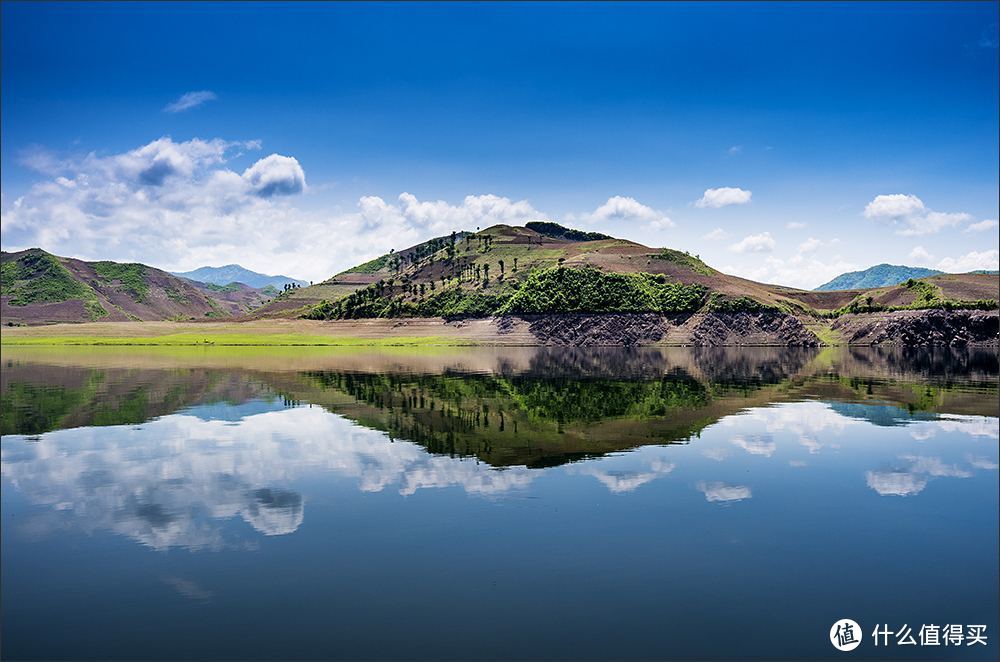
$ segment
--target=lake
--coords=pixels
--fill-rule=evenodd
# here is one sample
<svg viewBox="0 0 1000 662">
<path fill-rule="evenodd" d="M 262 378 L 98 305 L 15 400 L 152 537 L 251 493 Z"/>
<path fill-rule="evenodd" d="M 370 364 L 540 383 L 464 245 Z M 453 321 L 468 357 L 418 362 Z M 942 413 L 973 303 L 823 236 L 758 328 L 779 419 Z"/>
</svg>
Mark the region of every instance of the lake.
<svg viewBox="0 0 1000 662">
<path fill-rule="evenodd" d="M 4 659 L 883 659 L 998 659 L 998 357 L 996 351 L 833 349 L 672 349 L 445 348 L 420 350 L 301 348 L 4 348 L 2 377 L 2 642 Z M 871 636 L 877 625 L 893 630 L 950 625 L 985 625 L 986 645 L 910 645 Z M 831 626 L 846 617 L 859 623 L 861 646 L 848 654 L 830 644 Z"/>
</svg>

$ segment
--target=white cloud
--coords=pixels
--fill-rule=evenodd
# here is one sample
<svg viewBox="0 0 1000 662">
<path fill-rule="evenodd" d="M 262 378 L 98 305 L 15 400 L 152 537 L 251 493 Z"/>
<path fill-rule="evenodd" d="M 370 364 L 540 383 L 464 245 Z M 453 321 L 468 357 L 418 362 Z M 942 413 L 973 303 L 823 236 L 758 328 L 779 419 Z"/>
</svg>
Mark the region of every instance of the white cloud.
<svg viewBox="0 0 1000 662">
<path fill-rule="evenodd" d="M 954 273 L 964 273 L 977 270 L 997 270 L 1000 266 L 1000 253 L 996 250 L 987 250 L 983 251 L 972 251 L 956 258 L 947 257 L 941 260 L 937 266 L 938 270 Z"/>
<path fill-rule="evenodd" d="M 177 113 L 192 109 L 217 98 L 216 94 L 207 90 L 187 92 L 177 99 L 165 106 L 163 110 L 169 113 Z"/>
<path fill-rule="evenodd" d="M 930 211 L 922 216 L 917 216 L 906 219 L 908 226 L 897 233 L 906 236 L 918 236 L 936 233 L 943 229 L 956 226 L 973 218 L 967 213 L 947 213 Z"/>
<path fill-rule="evenodd" d="M 902 218 L 911 216 L 925 211 L 925 206 L 922 200 L 916 196 L 903 194 L 890 194 L 886 195 L 879 195 L 866 205 L 864 215 L 869 218 Z"/>
<path fill-rule="evenodd" d="M 90 154 L 64 159 L 36 149 L 33 162 L 51 178 L 37 183 L 15 201 L 4 195 L 0 230 L 5 251 L 38 246 L 61 255 L 92 259 L 136 261 L 171 270 L 186 270 L 207 264 L 239 263 L 257 271 L 286 273 L 317 281 L 374 256 L 456 230 L 504 223 L 515 224 L 546 217 L 528 203 L 494 195 L 469 195 L 460 204 L 420 200 L 406 192 L 390 203 L 375 195 L 359 198 L 356 208 L 331 214 L 295 207 L 305 186 L 305 173 L 295 157 L 271 154 L 239 172 L 228 164 L 243 151 L 261 147 L 257 141 L 192 140 L 180 142 L 164 137 L 127 152 L 105 156 Z"/>
<path fill-rule="evenodd" d="M 762 282 L 774 283 L 806 289 L 810 289 L 830 280 L 840 274 L 859 269 L 860 265 L 844 259 L 839 255 L 834 255 L 828 259 L 818 257 L 813 253 L 800 253 L 788 258 L 768 256 L 762 261 L 748 265 L 726 265 L 722 270 L 727 273 Z"/>
<path fill-rule="evenodd" d="M 803 229 L 808 226 L 805 222 L 789 222 L 785 224 L 785 228 L 789 230 L 794 230 Z"/>
<path fill-rule="evenodd" d="M 729 250 L 738 253 L 757 253 L 774 251 L 775 241 L 768 232 L 758 234 L 748 235 L 738 242 L 730 245 Z"/>
<path fill-rule="evenodd" d="M 798 250 L 800 253 L 804 253 L 813 251 L 821 246 L 822 242 L 820 240 L 810 236 L 807 240 L 799 245 Z"/>
<path fill-rule="evenodd" d="M 969 225 L 965 230 L 965 232 L 983 232 L 998 227 L 998 220 L 994 219 L 986 219 Z"/>
<path fill-rule="evenodd" d="M 707 189 L 699 200 L 695 202 L 695 206 L 703 208 L 707 207 L 716 208 L 732 205 L 740 205 L 750 203 L 753 192 L 736 187 L 721 187 L 719 188 Z"/>
<path fill-rule="evenodd" d="M 244 171 L 242 176 L 258 196 L 266 198 L 275 195 L 289 195 L 302 192 L 305 188 L 305 173 L 296 158 L 273 154 L 258 161 Z"/>
<path fill-rule="evenodd" d="M 886 220 L 903 226 L 896 233 L 906 236 L 918 236 L 937 233 L 944 229 L 972 220 L 972 216 L 963 212 L 939 212 L 927 208 L 921 199 L 914 195 L 904 194 L 891 194 L 887 195 L 879 195 L 866 205 L 864 214 L 869 219 Z"/>
<path fill-rule="evenodd" d="M 728 232 L 721 228 L 717 228 L 702 236 L 703 239 L 711 241 L 716 241 L 725 239 L 730 236 Z"/>
<path fill-rule="evenodd" d="M 743 145 L 734 145 L 728 148 L 727 153 L 731 156 L 739 154 L 743 151 Z"/>
<path fill-rule="evenodd" d="M 606 222 L 635 220 L 649 224 L 655 229 L 661 229 L 675 226 L 673 221 L 663 213 L 639 202 L 632 197 L 620 196 L 613 196 L 587 216 L 587 220 L 594 222 Z"/>
<path fill-rule="evenodd" d="M 916 246 L 908 255 L 909 259 L 919 264 L 928 264 L 934 257 L 925 249 L 921 246 Z"/>
</svg>

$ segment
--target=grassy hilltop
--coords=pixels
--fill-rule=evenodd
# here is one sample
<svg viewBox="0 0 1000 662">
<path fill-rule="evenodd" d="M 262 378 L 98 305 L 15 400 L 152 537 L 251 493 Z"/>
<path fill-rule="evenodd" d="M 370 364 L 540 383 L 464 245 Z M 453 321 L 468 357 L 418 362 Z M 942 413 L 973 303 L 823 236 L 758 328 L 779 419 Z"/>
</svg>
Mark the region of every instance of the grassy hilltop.
<svg viewBox="0 0 1000 662">
<path fill-rule="evenodd" d="M 321 284 L 284 293 L 252 315 L 256 317 L 297 316 L 313 319 L 348 319 L 410 317 L 484 317 L 498 314 L 636 312 L 670 313 L 760 311 L 770 310 L 799 315 L 835 316 L 841 313 L 926 308 L 997 308 L 997 277 L 980 274 L 942 275 L 882 288 L 821 292 L 764 284 L 722 273 L 705 264 L 698 256 L 666 248 L 654 248 L 601 234 L 582 232 L 546 222 L 534 222 L 522 227 L 499 225 L 474 233 L 457 233 L 384 255 L 337 275 Z"/>
</svg>

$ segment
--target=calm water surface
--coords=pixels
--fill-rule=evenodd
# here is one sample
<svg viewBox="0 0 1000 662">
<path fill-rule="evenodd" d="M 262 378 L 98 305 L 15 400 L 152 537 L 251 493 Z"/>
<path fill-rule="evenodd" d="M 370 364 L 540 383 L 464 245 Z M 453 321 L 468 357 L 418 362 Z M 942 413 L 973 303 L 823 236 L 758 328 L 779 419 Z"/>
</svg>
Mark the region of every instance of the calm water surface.
<svg viewBox="0 0 1000 662">
<path fill-rule="evenodd" d="M 998 362 L 996 352 L 895 353 L 853 350 L 445 350 L 423 353 L 319 350 L 4 349 L 2 377 L 2 654 L 5 659 L 125 658 L 132 659 L 619 659 L 998 658 Z M 870 631 L 879 623 L 918 629 L 921 624 L 985 624 L 988 647 L 874 647 Z M 828 638 L 831 624 L 845 616 L 861 623 L 866 639 L 852 654 L 835 651 Z"/>
</svg>

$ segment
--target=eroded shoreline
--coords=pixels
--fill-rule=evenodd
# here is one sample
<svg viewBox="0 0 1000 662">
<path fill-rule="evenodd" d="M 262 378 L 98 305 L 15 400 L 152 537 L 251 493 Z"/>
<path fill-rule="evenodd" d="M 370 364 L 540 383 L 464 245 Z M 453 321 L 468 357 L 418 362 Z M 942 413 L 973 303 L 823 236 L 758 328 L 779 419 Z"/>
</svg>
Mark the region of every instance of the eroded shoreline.
<svg viewBox="0 0 1000 662">
<path fill-rule="evenodd" d="M 299 320 L 262 320 L 242 322 L 106 322 L 1 328 L 0 339 L 4 345 L 289 346 L 643 346 L 808 346 L 831 345 L 1000 346 L 1000 313 L 996 311 L 961 310 L 956 311 L 928 310 L 844 315 L 833 320 L 769 312 L 747 313 L 698 313 L 687 315 L 629 314 L 585 314 L 531 315 L 449 320 L 433 318 L 373 319 L 325 321 Z"/>
</svg>

